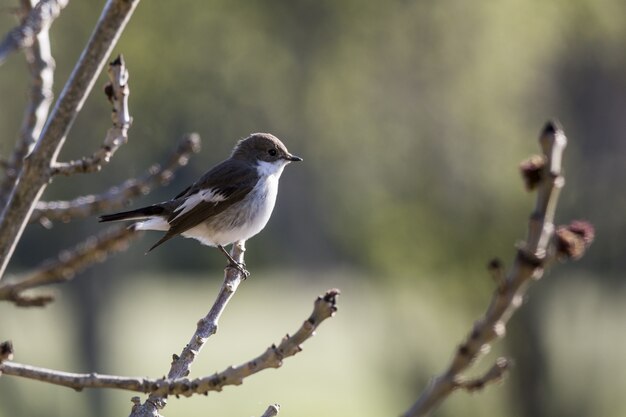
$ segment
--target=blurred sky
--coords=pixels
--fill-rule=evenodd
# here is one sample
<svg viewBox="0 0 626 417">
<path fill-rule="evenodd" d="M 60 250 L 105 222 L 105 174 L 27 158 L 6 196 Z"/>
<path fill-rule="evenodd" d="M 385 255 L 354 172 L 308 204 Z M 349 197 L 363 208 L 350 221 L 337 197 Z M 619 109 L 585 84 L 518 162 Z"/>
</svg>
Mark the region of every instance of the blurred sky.
<svg viewBox="0 0 626 417">
<path fill-rule="evenodd" d="M 398 363 L 382 365 L 384 386 L 390 390 L 374 409 L 396 415 L 408 405 L 432 373 L 443 368 L 449 353 L 487 301 L 491 287 L 483 265 L 495 255 L 511 263 L 514 243 L 523 238 L 535 195 L 525 193 L 518 171 L 519 162 L 539 150 L 536 137 L 548 118 L 560 119 L 569 140 L 565 158 L 566 182 L 557 214 L 558 224 L 585 217 L 597 227 L 596 242 L 582 261 L 557 268 L 535 287 L 522 314 L 511 323 L 511 342 L 501 347 L 519 359 L 510 381 L 486 402 L 502 415 L 625 415 L 626 402 L 604 388 L 591 395 L 586 408 L 567 398 L 581 398 L 580 388 L 563 383 L 589 374 L 589 362 L 598 363 L 593 377 L 626 389 L 624 371 L 616 375 L 607 364 L 626 344 L 620 339 L 606 339 L 622 318 L 625 219 L 626 131 L 626 3 L 618 0 L 464 2 L 459 0 L 374 2 L 313 0 L 248 2 L 152 0 L 140 3 L 114 54 L 123 53 L 130 72 L 130 110 L 133 117 L 130 140 L 101 173 L 54 180 L 43 199 L 64 199 L 103 191 L 163 159 L 184 133 L 199 132 L 204 147 L 168 186 L 133 202 L 132 206 L 168 199 L 229 153 L 236 140 L 258 130 L 274 133 L 305 162 L 285 169 L 274 216 L 263 233 L 248 242 L 247 263 L 254 275 L 267 276 L 282 268 L 293 273 L 296 284 L 313 291 L 302 297 L 304 303 L 325 289 L 307 282 L 313 275 L 329 286 L 337 286 L 328 275 L 351 287 L 371 304 L 359 307 L 384 315 L 371 343 L 379 354 L 399 351 L 406 355 Z M 159 236 L 148 234 L 128 250 L 59 289 L 67 292 L 52 320 L 67 320 L 75 330 L 62 340 L 75 340 L 85 351 L 72 360 L 46 366 L 93 369 L 108 373 L 106 354 L 97 348 L 111 307 L 104 297 L 118 296 L 138 272 L 155 274 L 154 285 L 169 285 L 172 274 L 185 286 L 210 286 L 200 275 L 220 273 L 223 256 L 190 240 L 175 239 L 144 258 L 142 254 Z M 64 11 L 51 30 L 58 96 L 99 14 L 104 1 L 72 2 Z M 12 274 L 35 267 L 44 259 L 102 229 L 93 218 L 57 225 L 50 231 L 33 224 L 27 230 L 10 267 Z M 22 55 L 13 55 L 0 69 L 0 155 L 11 151 L 26 100 L 28 72 Z M 80 158 L 98 148 L 110 124 L 110 108 L 100 89 L 107 80 L 103 74 L 71 132 L 61 159 Z M 5 33 L 16 24 L 9 10 L 18 2 L 1 0 L 0 32 Z M 600 343 L 584 348 L 566 340 L 585 340 L 583 329 L 593 328 Z M 484 399 L 480 394 L 457 406 L 443 407 L 437 416 L 450 415 Z M 373 378 L 355 372 L 371 358 L 366 354 L 347 373 L 359 378 Z M 15 310 L 3 306 L 0 333 L 6 339 L 6 317 Z M 261 414 L 264 403 L 228 415 Z M 348 324 L 337 345 L 347 347 L 353 327 Z M 136 317 L 132 299 L 117 310 Z M 440 361 L 423 365 L 414 349 Z M 437 325 L 412 318 L 412 314 L 429 314 Z M 402 322 L 401 338 L 385 329 Z M 384 300 L 404 300 L 394 309 L 385 308 Z M 3 384 L 12 383 L 10 390 L 27 389 L 1 378 L 0 405 Z M 430 340 L 428 347 L 414 333 Z M 615 414 L 596 407 L 602 403 Z M 169 294 L 160 287 L 153 294 Z M 108 415 L 99 398 L 101 414 Z M 219 285 L 216 274 L 210 288 Z M 571 323 L 575 311 L 582 317 Z"/>
</svg>

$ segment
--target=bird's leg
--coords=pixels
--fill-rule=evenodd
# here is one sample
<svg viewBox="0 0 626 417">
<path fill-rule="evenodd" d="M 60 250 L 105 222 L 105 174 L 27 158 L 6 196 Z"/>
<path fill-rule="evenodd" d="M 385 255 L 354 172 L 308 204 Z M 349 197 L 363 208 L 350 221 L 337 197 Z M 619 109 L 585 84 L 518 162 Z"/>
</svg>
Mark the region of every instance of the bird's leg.
<svg viewBox="0 0 626 417">
<path fill-rule="evenodd" d="M 245 264 L 240 263 L 235 260 L 225 248 L 221 245 L 217 245 L 218 249 L 226 256 L 229 261 L 229 263 L 228 267 L 233 267 L 235 268 L 243 274 L 244 278 L 244 279 L 250 276 L 250 272 L 245 269 Z"/>
</svg>

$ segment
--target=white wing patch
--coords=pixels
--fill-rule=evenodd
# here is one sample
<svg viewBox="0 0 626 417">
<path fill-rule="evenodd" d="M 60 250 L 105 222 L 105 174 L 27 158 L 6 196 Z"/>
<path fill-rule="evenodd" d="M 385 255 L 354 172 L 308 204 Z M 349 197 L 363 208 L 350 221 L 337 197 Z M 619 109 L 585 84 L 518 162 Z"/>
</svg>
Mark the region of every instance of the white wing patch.
<svg viewBox="0 0 626 417">
<path fill-rule="evenodd" d="M 201 189 L 196 193 L 191 195 L 185 199 L 185 201 L 174 210 L 175 213 L 180 211 L 173 220 L 175 220 L 181 216 L 185 214 L 194 208 L 199 204 L 203 202 L 216 204 L 222 201 L 226 200 L 226 197 L 213 189 Z"/>
<path fill-rule="evenodd" d="M 136 223 L 135 226 L 136 230 L 149 230 L 164 231 L 168 231 L 170 227 L 169 223 L 164 218 L 160 217 L 155 217 Z"/>
</svg>

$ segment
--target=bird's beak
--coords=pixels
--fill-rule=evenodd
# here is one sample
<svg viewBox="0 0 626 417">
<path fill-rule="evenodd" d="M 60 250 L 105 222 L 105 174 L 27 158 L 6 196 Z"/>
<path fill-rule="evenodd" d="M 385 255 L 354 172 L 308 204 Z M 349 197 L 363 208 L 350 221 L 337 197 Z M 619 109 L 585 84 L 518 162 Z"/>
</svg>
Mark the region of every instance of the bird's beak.
<svg viewBox="0 0 626 417">
<path fill-rule="evenodd" d="M 288 154 L 285 159 L 289 160 L 287 161 L 298 162 L 302 161 L 304 160 L 300 157 L 292 154 Z"/>
</svg>

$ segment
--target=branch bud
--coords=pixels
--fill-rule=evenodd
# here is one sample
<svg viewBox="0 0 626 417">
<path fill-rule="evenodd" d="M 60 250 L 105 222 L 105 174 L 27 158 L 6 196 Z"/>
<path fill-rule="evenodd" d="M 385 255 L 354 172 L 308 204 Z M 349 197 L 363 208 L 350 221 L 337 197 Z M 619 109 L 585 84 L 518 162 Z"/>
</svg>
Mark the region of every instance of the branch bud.
<svg viewBox="0 0 626 417">
<path fill-rule="evenodd" d="M 543 178 L 543 171 L 546 164 L 546 157 L 538 155 L 534 155 L 529 158 L 520 164 L 520 169 L 525 186 L 528 191 L 532 191 L 539 185 Z"/>
<path fill-rule="evenodd" d="M 594 227 L 589 223 L 585 221 L 573 221 L 570 225 L 558 227 L 555 234 L 557 255 L 561 260 L 572 259 L 576 260 L 581 258 L 594 239 L 595 235 Z"/>
<path fill-rule="evenodd" d="M 6 360 L 12 360 L 13 358 L 13 352 L 14 354 L 13 347 L 11 340 L 3 342 L 0 345 L 0 363 L 1 363 Z"/>
</svg>

